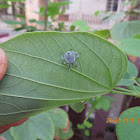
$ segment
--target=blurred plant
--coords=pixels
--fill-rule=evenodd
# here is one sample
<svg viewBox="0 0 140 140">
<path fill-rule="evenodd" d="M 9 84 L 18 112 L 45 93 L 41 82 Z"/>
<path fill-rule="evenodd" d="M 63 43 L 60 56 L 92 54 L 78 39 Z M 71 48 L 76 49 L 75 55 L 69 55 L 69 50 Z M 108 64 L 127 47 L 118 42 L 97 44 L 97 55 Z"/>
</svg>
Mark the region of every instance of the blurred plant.
<svg viewBox="0 0 140 140">
<path fill-rule="evenodd" d="M 95 30 L 90 33 L 92 33 L 100 36 L 107 39 L 108 38 L 110 37 L 110 30 L 106 29 L 104 30 Z"/>
<path fill-rule="evenodd" d="M 72 26 L 70 28 L 71 31 L 75 29 L 77 26 L 78 30 L 79 31 L 89 31 L 90 29 L 90 28 L 87 22 L 86 22 L 82 20 L 75 20 L 72 24 Z"/>
<path fill-rule="evenodd" d="M 104 111 L 108 111 L 110 109 L 112 101 L 113 103 L 115 99 L 109 96 L 103 96 L 98 103 L 95 108 L 98 110 L 103 109 Z M 95 99 L 93 99 L 95 98 L 91 99 L 90 98 L 89 103 L 92 105 Z"/>
<path fill-rule="evenodd" d="M 110 12 L 106 11 L 105 12 L 103 11 L 97 11 L 93 14 L 96 16 L 102 16 L 102 22 L 106 20 L 118 20 L 122 21 L 128 17 L 131 16 L 137 16 L 135 15 L 140 14 L 140 8 L 139 10 L 140 5 L 140 1 L 138 0 L 134 0 L 130 1 L 126 0 L 123 2 L 123 5 L 124 9 L 126 5 L 127 6 L 127 10 L 122 10 L 122 11 L 118 13 L 119 12 L 112 12 L 108 11 Z M 129 9 L 128 7 L 129 5 Z"/>
<path fill-rule="evenodd" d="M 41 113 L 35 116 L 29 118 L 29 120 L 28 120 L 21 125 L 19 126 L 10 128 L 10 129 L 1 135 L 2 136 L 6 138 L 8 140 L 14 140 L 23 139 L 23 138 L 28 140 L 31 139 L 41 139 L 39 140 L 47 139 L 51 140 L 52 139 L 56 139 L 56 140 L 60 139 L 62 140 L 71 138 L 73 135 L 73 134 L 72 126 L 69 120 L 68 116 L 66 112 L 59 108 L 54 108 L 56 109 L 52 109 L 46 112 Z M 28 129 L 25 129 L 26 128 Z"/>
<path fill-rule="evenodd" d="M 93 124 L 88 121 L 87 121 L 82 124 L 77 124 L 77 128 L 83 130 L 85 135 L 88 136 L 90 136 L 90 132 L 89 129 L 92 128 Z"/>
<path fill-rule="evenodd" d="M 15 17 L 20 19 L 20 21 L 14 21 L 8 20 L 2 21 L 9 25 L 13 26 L 15 31 L 23 30 L 24 28 L 27 32 L 30 31 L 34 31 L 38 30 L 36 26 L 39 25 L 45 28 L 44 29 L 44 30 L 48 30 L 49 29 L 59 31 L 66 30 L 66 26 L 65 26 L 64 22 L 58 22 L 58 27 L 53 27 L 52 22 L 56 21 L 56 17 L 58 17 L 64 14 L 65 12 L 65 8 L 64 6 L 69 4 L 72 2 L 68 1 L 55 3 L 56 2 L 51 2 L 47 0 L 44 0 L 45 4 L 45 6 L 41 7 L 40 8 L 39 12 L 34 12 L 38 14 L 39 14 L 39 15 L 44 17 L 44 20 L 40 20 L 38 21 L 35 19 L 31 19 L 27 21 L 26 22 L 26 18 L 25 14 L 21 15 L 15 15 Z M 27 22 L 31 23 L 35 23 L 35 25 L 33 26 L 29 26 L 28 27 Z M 18 8 L 22 8 L 25 12 L 25 8 L 20 5 L 19 6 Z M 48 21 L 48 19 L 49 17 L 51 21 Z M 17 2 L 15 1 L 17 0 L 13 1 L 13 2 Z M 4 4 L 3 7 L 5 6 Z M 7 5 L 10 6 L 12 5 Z"/>
</svg>

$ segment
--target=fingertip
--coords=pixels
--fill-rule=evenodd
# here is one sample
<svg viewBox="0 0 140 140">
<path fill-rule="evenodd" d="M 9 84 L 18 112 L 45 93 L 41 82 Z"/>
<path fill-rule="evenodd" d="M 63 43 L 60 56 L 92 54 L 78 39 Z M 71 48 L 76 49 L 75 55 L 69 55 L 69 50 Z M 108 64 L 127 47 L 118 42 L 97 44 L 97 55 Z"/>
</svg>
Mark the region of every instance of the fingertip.
<svg viewBox="0 0 140 140">
<path fill-rule="evenodd" d="M 4 51 L 0 48 L 0 81 L 2 79 L 6 72 L 8 63 L 7 58 L 7 57 Z"/>
</svg>

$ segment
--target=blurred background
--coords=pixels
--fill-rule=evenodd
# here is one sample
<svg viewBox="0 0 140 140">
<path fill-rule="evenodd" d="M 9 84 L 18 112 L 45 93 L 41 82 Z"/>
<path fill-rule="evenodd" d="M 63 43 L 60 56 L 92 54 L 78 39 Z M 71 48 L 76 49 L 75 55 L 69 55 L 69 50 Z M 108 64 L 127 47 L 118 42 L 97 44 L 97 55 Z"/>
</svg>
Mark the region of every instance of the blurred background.
<svg viewBox="0 0 140 140">
<path fill-rule="evenodd" d="M 130 22 L 134 20 L 140 20 L 140 0 L 69 0 L 6 0 L 0 0 L 0 43 L 1 43 L 20 34 L 25 32 L 42 31 L 61 31 L 65 32 L 74 31 L 84 31 L 99 35 L 100 36 L 107 39 L 116 45 L 120 44 L 116 40 L 115 36 L 120 36 L 121 33 L 125 32 L 124 34 L 128 33 L 131 26 L 125 26 L 121 25 L 116 29 L 116 24 L 124 22 Z M 94 110 L 90 116 L 87 124 L 82 124 L 87 115 L 90 109 L 92 103 L 94 99 L 90 100 L 87 104 L 77 104 L 77 107 L 73 106 L 69 107 L 68 105 L 60 107 L 68 113 L 69 118 L 70 122 L 71 120 L 73 133 L 64 139 L 79 140 L 117 140 L 116 131 L 115 133 L 116 123 L 114 122 L 107 122 L 107 118 L 118 118 L 121 113 L 125 110 L 131 107 L 140 105 L 140 100 L 130 96 L 115 94 L 108 94 L 103 97 Z M 128 54 L 128 58 L 133 63 L 135 68 L 137 67 L 136 73 L 136 77 L 139 77 L 140 61 L 139 57 L 134 55 Z M 137 24 L 135 30 L 139 30 L 140 34 L 140 24 Z M 118 85 L 126 88 L 126 84 L 122 84 Z M 53 138 L 57 140 L 61 139 L 60 136 Z"/>
</svg>

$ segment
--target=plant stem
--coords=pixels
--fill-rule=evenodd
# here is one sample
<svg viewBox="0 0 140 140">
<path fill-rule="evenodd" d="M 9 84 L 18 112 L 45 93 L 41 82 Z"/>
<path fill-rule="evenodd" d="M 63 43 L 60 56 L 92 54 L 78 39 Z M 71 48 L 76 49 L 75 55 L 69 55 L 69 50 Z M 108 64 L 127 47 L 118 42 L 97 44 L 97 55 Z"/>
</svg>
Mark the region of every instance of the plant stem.
<svg viewBox="0 0 140 140">
<path fill-rule="evenodd" d="M 114 87 L 115 90 L 118 90 L 126 92 L 133 93 L 133 91 L 119 87 Z"/>
<path fill-rule="evenodd" d="M 112 89 L 111 93 L 120 94 L 133 96 L 140 98 L 140 94 L 133 92 L 124 92 L 113 90 Z"/>
<path fill-rule="evenodd" d="M 100 100 L 102 96 L 97 96 L 93 102 L 92 106 L 85 120 L 84 119 L 84 123 L 85 123 L 91 114 L 95 107 L 98 103 Z"/>
<path fill-rule="evenodd" d="M 47 13 L 48 4 L 48 0 L 45 0 L 45 4 L 44 15 L 45 16 L 44 19 L 44 31 L 48 30 L 47 29 L 47 24 L 48 20 Z"/>
<path fill-rule="evenodd" d="M 140 84 L 135 80 L 136 85 L 140 87 Z"/>
</svg>

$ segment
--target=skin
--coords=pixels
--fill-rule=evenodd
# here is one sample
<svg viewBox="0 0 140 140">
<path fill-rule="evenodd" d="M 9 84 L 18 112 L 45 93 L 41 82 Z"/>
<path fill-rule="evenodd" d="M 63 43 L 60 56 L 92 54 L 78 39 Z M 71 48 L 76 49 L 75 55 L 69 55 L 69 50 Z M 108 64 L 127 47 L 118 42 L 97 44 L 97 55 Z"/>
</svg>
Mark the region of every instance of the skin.
<svg viewBox="0 0 140 140">
<path fill-rule="evenodd" d="M 77 52 L 73 51 L 68 51 L 64 54 L 64 58 L 62 54 L 61 56 L 61 60 L 62 59 L 67 61 L 62 63 L 67 64 L 68 62 L 69 72 L 70 70 L 70 69 L 74 63 L 75 66 L 81 67 L 79 66 L 78 66 L 77 62 L 74 60 L 79 57 L 80 54 L 77 55 Z"/>
<path fill-rule="evenodd" d="M 0 51 L 0 81 L 1 81 L 5 74 L 7 69 L 8 64 L 7 57 L 5 53 L 1 48 Z M 11 127 L 17 126 L 20 125 L 25 122 L 28 118 L 27 118 L 20 120 L 3 126 L 0 126 L 0 134 L 1 134 L 6 131 Z M 6 139 L 0 136 L 0 140 L 6 140 Z"/>
<path fill-rule="evenodd" d="M 8 63 L 6 54 L 5 53 L 1 48 L 0 50 L 0 81 L 2 79 L 6 72 Z"/>
</svg>

